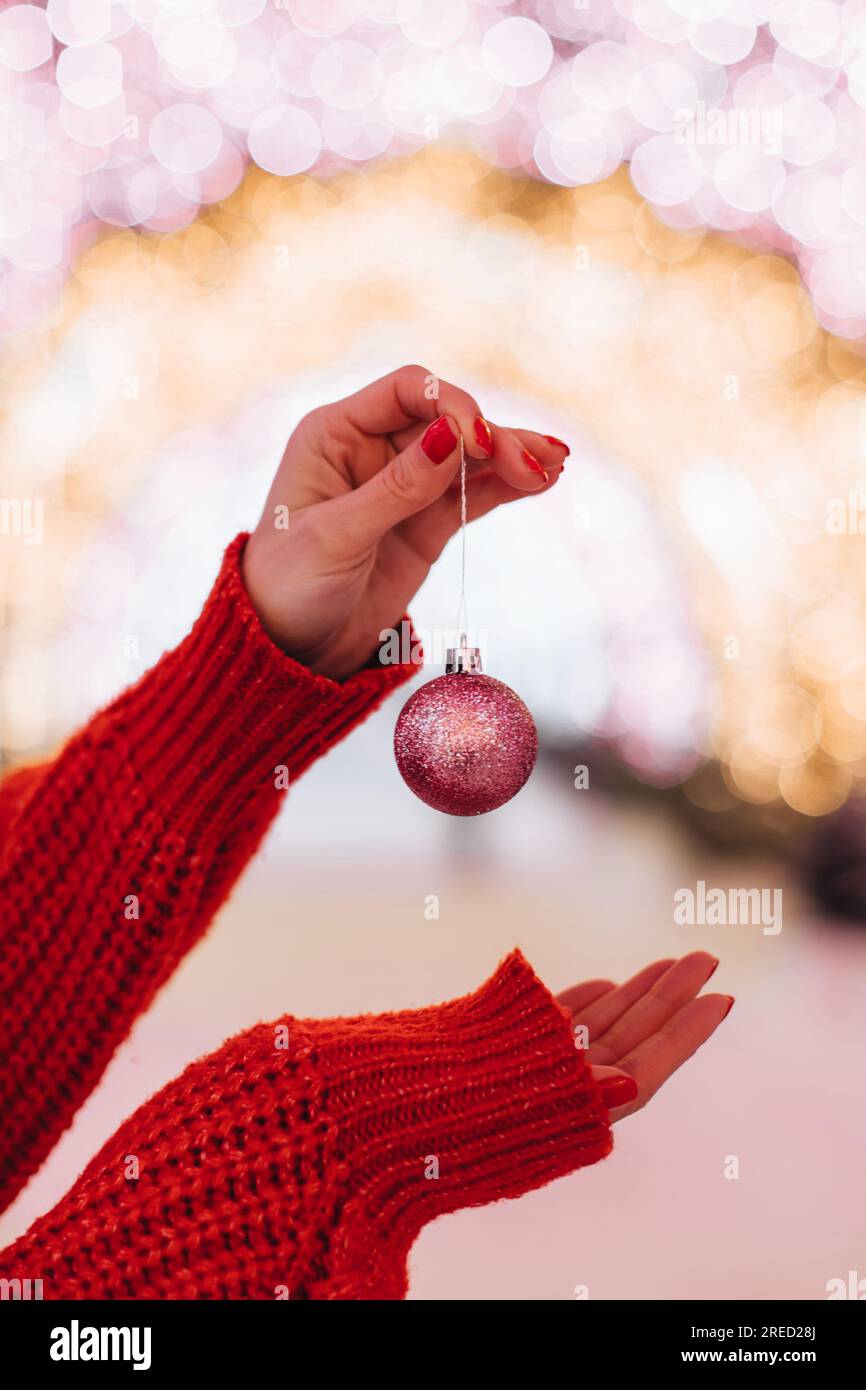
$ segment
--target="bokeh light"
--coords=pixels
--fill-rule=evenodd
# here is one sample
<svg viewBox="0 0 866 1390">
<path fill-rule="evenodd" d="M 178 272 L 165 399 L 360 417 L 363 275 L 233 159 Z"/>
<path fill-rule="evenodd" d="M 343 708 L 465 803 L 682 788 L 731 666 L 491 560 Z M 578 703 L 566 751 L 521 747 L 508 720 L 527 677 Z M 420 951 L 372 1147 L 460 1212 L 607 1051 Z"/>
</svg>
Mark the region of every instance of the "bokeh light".
<svg viewBox="0 0 866 1390">
<path fill-rule="evenodd" d="M 606 178 L 626 161 L 639 191 L 672 225 L 733 231 L 756 249 L 786 253 L 798 265 L 821 324 L 847 339 L 866 333 L 866 276 L 858 244 L 866 218 L 866 37 L 862 6 L 854 0 L 812 0 L 802 7 L 753 0 L 638 0 L 626 6 L 604 0 L 471 3 L 467 0 L 344 0 L 324 6 L 303 0 L 212 0 L 192 7 L 137 0 L 48 0 L 47 6 L 13 5 L 0 13 L 0 104 L 10 147 L 4 165 L 5 199 L 15 214 L 0 226 L 0 273 L 32 276 L 37 315 L 44 301 L 42 277 L 69 270 L 81 242 L 92 238 L 94 221 L 164 232 L 179 229 L 234 187 L 225 170 L 249 161 L 284 176 L 312 169 L 324 176 L 388 155 L 400 157 L 447 135 L 502 169 L 558 185 L 579 186 Z M 12 316 L 0 294 L 0 332 L 21 330 L 22 295 Z M 43 228 L 32 251 L 21 247 L 20 220 Z M 34 162 L 46 172 L 43 188 L 32 183 Z M 48 205 L 55 225 L 43 230 Z"/>
</svg>

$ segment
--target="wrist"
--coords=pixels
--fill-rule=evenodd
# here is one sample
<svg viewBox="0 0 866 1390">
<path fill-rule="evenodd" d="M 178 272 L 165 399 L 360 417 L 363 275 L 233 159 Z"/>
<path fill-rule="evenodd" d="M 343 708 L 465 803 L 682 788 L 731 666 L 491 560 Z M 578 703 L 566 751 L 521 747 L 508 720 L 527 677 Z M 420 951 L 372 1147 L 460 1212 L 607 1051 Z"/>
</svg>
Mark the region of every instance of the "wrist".
<svg viewBox="0 0 866 1390">
<path fill-rule="evenodd" d="M 195 839 L 218 837 L 239 826 L 239 817 L 257 816 L 265 803 L 275 812 L 285 785 L 285 772 L 292 781 L 369 713 L 397 686 L 414 675 L 417 668 L 402 664 L 362 670 L 342 684 L 315 673 L 280 649 L 266 630 L 243 582 L 243 563 L 249 539 L 242 533 L 228 546 L 217 581 L 189 636 L 93 721 L 94 733 L 120 734 L 142 791 L 159 817 L 169 808 L 172 833 Z"/>
<path fill-rule="evenodd" d="M 251 606 L 267 636 L 285 654 L 305 665 L 298 653 L 292 650 L 292 634 L 279 604 L 274 601 L 274 593 L 286 583 L 285 568 L 278 550 L 274 555 L 274 543 L 257 530 L 249 535 L 239 556 L 238 564 L 241 581 Z"/>
<path fill-rule="evenodd" d="M 343 682 L 370 663 L 374 641 L 367 643 L 352 638 L 342 605 L 328 616 L 329 596 L 323 595 L 311 561 L 304 558 L 307 547 L 306 530 L 300 517 L 292 533 L 291 554 L 286 547 L 288 532 L 257 529 L 249 538 L 240 560 L 241 578 L 251 605 L 268 637 L 284 654 L 314 674 L 336 682 Z"/>
</svg>

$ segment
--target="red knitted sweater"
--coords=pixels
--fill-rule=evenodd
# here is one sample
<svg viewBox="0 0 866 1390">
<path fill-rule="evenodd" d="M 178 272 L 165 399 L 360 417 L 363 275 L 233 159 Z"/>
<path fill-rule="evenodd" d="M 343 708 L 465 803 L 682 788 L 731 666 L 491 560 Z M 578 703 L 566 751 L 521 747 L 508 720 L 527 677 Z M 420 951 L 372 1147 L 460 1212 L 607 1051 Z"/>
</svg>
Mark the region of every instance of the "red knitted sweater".
<svg viewBox="0 0 866 1390">
<path fill-rule="evenodd" d="M 191 1066 L 123 1123 L 61 1202 L 0 1256 L 0 1277 L 42 1279 L 45 1298 L 400 1298 L 406 1291 L 406 1256 L 421 1226 L 439 1213 L 522 1193 L 603 1157 L 612 1148 L 607 1113 L 563 1012 L 517 951 L 479 991 L 455 1002 L 412 1012 L 323 1021 L 286 1018 L 254 1027 Z M 276 649 L 258 622 L 239 575 L 244 535 L 230 545 L 215 587 L 190 636 L 74 738 L 51 764 L 16 772 L 0 786 L 0 1115 L 0 1210 L 6 1207 L 49 1152 L 141 1011 L 205 929 L 258 845 L 281 804 L 284 786 L 337 741 L 416 668 L 370 666 L 341 684 L 313 674 Z"/>
</svg>

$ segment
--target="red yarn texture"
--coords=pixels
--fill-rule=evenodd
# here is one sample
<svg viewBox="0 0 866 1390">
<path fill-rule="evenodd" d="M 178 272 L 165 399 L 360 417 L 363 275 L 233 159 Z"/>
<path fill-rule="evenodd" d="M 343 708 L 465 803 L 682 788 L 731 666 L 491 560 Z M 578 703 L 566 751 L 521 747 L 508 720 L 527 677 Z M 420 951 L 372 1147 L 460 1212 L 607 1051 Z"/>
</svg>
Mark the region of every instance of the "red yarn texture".
<svg viewBox="0 0 866 1390">
<path fill-rule="evenodd" d="M 406 1013 L 322 1021 L 284 1019 L 252 1028 L 188 1068 L 124 1123 L 61 1202 L 0 1256 L 0 1277 L 42 1279 L 45 1298 L 399 1298 L 405 1295 L 407 1254 L 423 1223 L 445 1211 L 517 1195 L 604 1156 L 612 1148 L 607 1113 L 562 1011 L 516 951 L 481 990 L 453 1003 Z M 208 925 L 282 804 L 276 770 L 286 768 L 292 781 L 417 668 L 369 666 L 342 684 L 314 675 L 279 651 L 262 630 L 240 578 L 241 535 L 229 548 L 212 594 L 190 636 L 67 744 L 53 763 L 15 773 L 0 786 L 0 1116 L 0 1209 L 7 1207 L 68 1125 L 134 1021 Z"/>
</svg>

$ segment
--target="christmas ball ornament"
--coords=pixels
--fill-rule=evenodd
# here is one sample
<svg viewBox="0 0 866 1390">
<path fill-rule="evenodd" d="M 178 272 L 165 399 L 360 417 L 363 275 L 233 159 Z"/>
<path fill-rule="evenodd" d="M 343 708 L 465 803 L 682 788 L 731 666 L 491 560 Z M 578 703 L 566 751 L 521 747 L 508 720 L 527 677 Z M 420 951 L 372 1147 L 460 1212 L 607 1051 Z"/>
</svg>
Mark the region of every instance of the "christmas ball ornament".
<svg viewBox="0 0 866 1390">
<path fill-rule="evenodd" d="M 507 685 L 481 672 L 480 653 L 462 637 L 458 648 L 448 650 L 445 674 L 425 684 L 409 698 L 397 721 L 393 743 L 398 767 L 409 788 L 422 800 L 438 811 L 457 816 L 481 815 L 503 805 L 521 789 L 533 769 L 537 753 L 537 734 L 533 718 L 522 700 Z"/>
<path fill-rule="evenodd" d="M 425 684 L 409 698 L 398 719 L 394 736 L 395 758 L 404 781 L 419 798 L 438 811 L 457 816 L 481 815 L 503 805 L 521 789 L 532 771 L 537 755 L 537 733 L 531 714 L 520 698 L 505 684 L 482 673 L 479 648 L 469 646 L 466 634 L 466 541 L 467 519 L 466 463 L 462 437 L 460 441 L 460 497 L 461 589 L 457 615 L 458 647 L 447 649 L 445 674 Z"/>
</svg>

